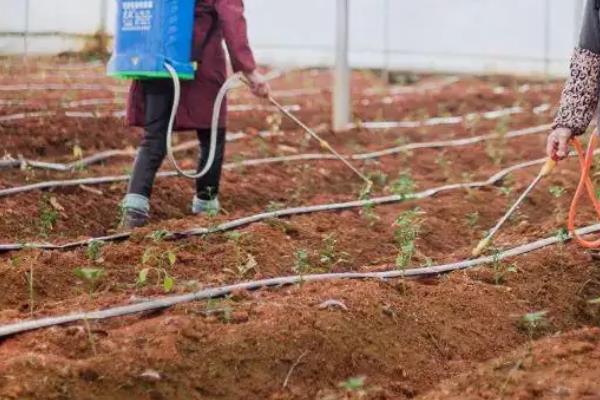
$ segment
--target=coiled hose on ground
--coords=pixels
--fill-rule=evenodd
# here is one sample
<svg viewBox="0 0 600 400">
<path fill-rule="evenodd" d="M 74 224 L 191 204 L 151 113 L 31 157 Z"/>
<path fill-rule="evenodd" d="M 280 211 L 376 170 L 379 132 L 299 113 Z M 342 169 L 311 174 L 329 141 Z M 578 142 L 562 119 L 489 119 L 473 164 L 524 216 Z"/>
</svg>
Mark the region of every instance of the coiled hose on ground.
<svg viewBox="0 0 600 400">
<path fill-rule="evenodd" d="M 582 144 L 578 138 L 574 138 L 572 142 L 577 152 L 581 169 L 581 175 L 569 210 L 568 219 L 568 228 L 576 242 L 584 248 L 593 249 L 600 249 L 600 239 L 592 240 L 587 240 L 577 233 L 575 226 L 575 221 L 580 201 L 585 191 L 595 210 L 598 217 L 600 218 L 600 202 L 598 198 L 592 181 L 590 176 L 591 168 L 594 160 L 595 150 L 598 140 L 598 130 L 596 129 L 591 135 L 587 150 L 584 152 Z"/>
</svg>

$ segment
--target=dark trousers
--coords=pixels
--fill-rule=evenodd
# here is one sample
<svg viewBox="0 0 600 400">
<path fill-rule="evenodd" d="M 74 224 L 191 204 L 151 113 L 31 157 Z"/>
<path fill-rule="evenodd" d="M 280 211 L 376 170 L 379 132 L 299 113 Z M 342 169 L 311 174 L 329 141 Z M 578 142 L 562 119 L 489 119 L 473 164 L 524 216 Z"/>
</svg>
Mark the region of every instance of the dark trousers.
<svg viewBox="0 0 600 400">
<path fill-rule="evenodd" d="M 173 99 L 173 85 L 171 80 L 147 80 L 142 83 L 145 99 L 145 130 L 143 138 L 139 146 L 128 190 L 128 194 L 138 194 L 150 198 L 155 177 L 166 155 L 166 138 L 168 125 Z M 196 189 L 198 198 L 205 200 L 213 200 L 218 194 L 225 148 L 225 129 L 219 129 L 214 163 L 206 175 L 196 181 Z M 198 171 L 204 168 L 208 157 L 210 142 L 210 129 L 198 129 L 197 133 L 200 144 L 200 157 Z"/>
</svg>

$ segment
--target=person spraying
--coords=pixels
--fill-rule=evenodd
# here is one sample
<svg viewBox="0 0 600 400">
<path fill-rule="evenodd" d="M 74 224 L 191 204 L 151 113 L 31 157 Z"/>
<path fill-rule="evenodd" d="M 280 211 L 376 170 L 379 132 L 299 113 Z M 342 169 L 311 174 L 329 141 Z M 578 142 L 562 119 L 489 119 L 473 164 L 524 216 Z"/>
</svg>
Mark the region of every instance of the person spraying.
<svg viewBox="0 0 600 400">
<path fill-rule="evenodd" d="M 585 155 L 580 141 L 576 138 L 585 133 L 598 107 L 600 87 L 600 0 L 587 0 L 584 12 L 584 17 L 578 45 L 575 49 L 571 60 L 570 71 L 570 76 L 563 90 L 559 109 L 552 125 L 552 131 L 546 140 L 546 151 L 548 158 L 536 177 L 511 207 L 473 250 L 472 257 L 479 257 L 492 242 L 495 235 L 542 179 L 550 174 L 556 166 L 557 162 L 569 156 L 569 143 L 574 145 L 580 158 L 581 170 L 581 176 L 568 215 L 567 226 L 570 234 L 581 245 L 588 248 L 596 249 L 600 248 L 600 240 L 594 241 L 589 241 L 582 238 L 575 228 L 575 221 L 579 201 L 586 191 L 600 217 L 600 205 L 595 194 L 595 189 L 589 175 L 598 136 L 593 136 Z"/>
<path fill-rule="evenodd" d="M 181 99 L 175 119 L 175 130 L 196 130 L 200 145 L 200 157 L 198 170 L 203 170 L 208 157 L 212 111 L 216 96 L 226 79 L 226 58 L 222 43 L 226 44 L 234 72 L 242 72 L 252 92 L 259 97 L 268 98 L 270 94 L 269 86 L 256 71 L 256 64 L 248 39 L 243 0 L 198 0 L 195 6 L 192 57 L 198 66 L 194 79 L 183 83 L 181 89 Z M 151 194 L 156 175 L 166 155 L 166 136 L 173 103 L 173 82 L 169 79 L 135 79 L 130 87 L 127 110 L 127 121 L 130 126 L 142 127 L 144 132 L 136 157 L 126 196 L 122 202 L 123 212 L 122 227 L 127 230 L 144 226 L 149 219 Z M 195 214 L 219 212 L 219 186 L 225 149 L 226 123 L 226 103 L 221 110 L 214 162 L 206 175 L 196 180 L 196 193 L 192 201 L 191 211 Z"/>
<path fill-rule="evenodd" d="M 549 157 L 560 160 L 566 158 L 569 152 L 569 142 L 574 137 L 584 134 L 596 112 L 598 106 L 600 87 L 600 0 L 587 0 L 584 12 L 584 17 L 578 45 L 575 49 L 571 60 L 570 71 L 570 76 L 563 90 L 559 109 L 553 124 L 553 129 L 547 140 L 546 152 Z"/>
</svg>

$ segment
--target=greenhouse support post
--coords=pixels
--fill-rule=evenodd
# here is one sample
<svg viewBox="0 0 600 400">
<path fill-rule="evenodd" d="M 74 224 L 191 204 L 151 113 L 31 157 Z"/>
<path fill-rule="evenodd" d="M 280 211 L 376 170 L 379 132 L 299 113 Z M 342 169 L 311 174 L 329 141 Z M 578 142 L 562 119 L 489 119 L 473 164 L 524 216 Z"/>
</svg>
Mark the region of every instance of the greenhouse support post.
<svg viewBox="0 0 600 400">
<path fill-rule="evenodd" d="M 334 73 L 333 110 L 333 129 L 336 131 L 344 130 L 350 123 L 350 72 L 348 56 L 349 16 L 349 0 L 337 0 L 336 19 L 336 52 Z"/>
</svg>

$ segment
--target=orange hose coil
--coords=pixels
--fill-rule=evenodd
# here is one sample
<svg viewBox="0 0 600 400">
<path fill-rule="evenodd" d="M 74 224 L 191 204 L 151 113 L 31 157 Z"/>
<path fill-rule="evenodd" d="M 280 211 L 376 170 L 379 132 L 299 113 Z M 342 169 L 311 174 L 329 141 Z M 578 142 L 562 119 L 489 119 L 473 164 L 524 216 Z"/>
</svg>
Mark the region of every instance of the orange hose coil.
<svg viewBox="0 0 600 400">
<path fill-rule="evenodd" d="M 600 218 L 600 202 L 596 196 L 595 189 L 590 176 L 590 172 L 594 157 L 594 151 L 597 145 L 598 139 L 598 131 L 595 130 L 590 139 L 587 150 L 584 154 L 583 146 L 578 138 L 574 138 L 572 142 L 578 154 L 579 161 L 581 170 L 581 174 L 579 182 L 569 210 L 568 219 L 568 230 L 576 241 L 585 248 L 596 249 L 600 248 L 600 239 L 591 241 L 584 239 L 575 232 L 575 221 L 579 203 L 583 195 L 585 190 L 599 218 Z"/>
</svg>

